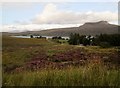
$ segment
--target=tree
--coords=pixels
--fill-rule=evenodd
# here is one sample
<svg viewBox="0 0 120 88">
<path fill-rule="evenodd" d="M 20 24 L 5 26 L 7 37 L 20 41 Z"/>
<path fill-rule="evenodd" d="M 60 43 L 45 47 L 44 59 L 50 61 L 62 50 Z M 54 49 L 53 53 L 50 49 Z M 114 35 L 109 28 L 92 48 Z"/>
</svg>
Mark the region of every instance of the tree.
<svg viewBox="0 0 120 88">
<path fill-rule="evenodd" d="M 79 43 L 82 44 L 83 44 L 83 40 L 86 36 L 85 35 L 81 35 L 79 38 Z"/>
<path fill-rule="evenodd" d="M 120 34 L 100 34 L 100 35 L 96 37 L 93 41 L 93 42 L 95 45 L 104 46 L 120 46 Z"/>
<path fill-rule="evenodd" d="M 70 43 L 68 44 L 77 45 L 82 44 L 86 46 L 86 45 L 90 45 L 91 37 L 91 36 L 86 37 L 85 35 L 81 35 L 81 36 L 78 34 L 77 33 L 73 34 L 71 32 L 70 37 L 70 38 L 68 42 Z"/>
<path fill-rule="evenodd" d="M 85 46 L 90 44 L 89 39 L 85 37 L 83 39 L 83 45 Z"/>
<path fill-rule="evenodd" d="M 76 34 L 71 33 L 70 36 L 70 38 L 68 42 L 70 43 L 68 44 L 76 45 L 80 44 L 79 37 L 80 37 L 79 34 L 75 33 Z"/>
<path fill-rule="evenodd" d="M 33 38 L 33 35 L 30 35 L 30 38 Z"/>
</svg>

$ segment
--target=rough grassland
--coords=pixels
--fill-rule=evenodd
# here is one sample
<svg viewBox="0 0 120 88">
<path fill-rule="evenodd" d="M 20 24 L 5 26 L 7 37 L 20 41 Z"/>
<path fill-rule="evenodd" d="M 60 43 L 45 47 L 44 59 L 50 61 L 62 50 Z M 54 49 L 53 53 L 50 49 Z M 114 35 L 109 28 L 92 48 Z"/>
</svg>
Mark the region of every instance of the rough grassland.
<svg viewBox="0 0 120 88">
<path fill-rule="evenodd" d="M 71 67 L 67 69 L 61 70 L 55 69 L 57 70 L 45 70 L 30 72 L 23 72 L 16 74 L 4 74 L 3 77 L 3 85 L 6 86 L 113 86 L 120 87 L 119 83 L 120 83 L 119 71 L 112 69 L 113 70 L 108 70 L 105 68 L 99 65 L 89 65 L 89 67 L 83 67 L 75 68 Z"/>
<path fill-rule="evenodd" d="M 17 38 L 5 37 L 4 35 L 3 40 L 2 61 L 3 61 L 2 66 L 3 64 L 3 86 L 113 86 L 120 87 L 120 72 L 119 65 L 117 62 L 119 61 L 117 55 L 117 49 L 115 48 L 102 49 L 102 48 L 96 46 L 90 47 L 92 46 L 85 46 L 87 47 L 81 46 L 74 46 L 66 44 L 61 44 L 54 42 L 50 40 L 40 39 L 27 39 Z M 84 62 L 86 62 L 84 64 L 80 65 L 80 64 Z M 53 66 L 56 68 L 51 68 L 51 66 Z M 59 66 L 63 66 L 60 69 Z M 42 62 L 43 63 L 39 63 L 37 62 Z M 19 71 L 17 70 L 15 69 L 19 69 Z M 39 69 L 37 68 L 40 67 Z M 23 68 L 25 69 L 20 69 Z"/>
</svg>

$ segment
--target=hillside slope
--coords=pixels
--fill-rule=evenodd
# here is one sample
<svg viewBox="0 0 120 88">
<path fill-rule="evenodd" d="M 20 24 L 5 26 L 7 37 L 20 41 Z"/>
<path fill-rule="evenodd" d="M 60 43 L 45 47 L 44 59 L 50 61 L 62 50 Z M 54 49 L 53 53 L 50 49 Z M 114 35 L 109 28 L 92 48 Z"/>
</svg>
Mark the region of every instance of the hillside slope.
<svg viewBox="0 0 120 88">
<path fill-rule="evenodd" d="M 82 25 L 78 27 L 74 27 L 64 28 L 59 28 L 46 30 L 38 31 L 30 31 L 18 33 L 12 33 L 12 35 L 25 35 L 34 34 L 38 34 L 44 36 L 68 36 L 72 33 L 79 33 L 81 35 L 98 35 L 102 33 L 105 34 L 103 33 L 108 34 L 113 34 L 118 33 L 118 29 L 120 29 L 120 26 L 116 25 L 110 24 L 106 21 L 101 21 L 97 22 L 89 22 Z"/>
</svg>

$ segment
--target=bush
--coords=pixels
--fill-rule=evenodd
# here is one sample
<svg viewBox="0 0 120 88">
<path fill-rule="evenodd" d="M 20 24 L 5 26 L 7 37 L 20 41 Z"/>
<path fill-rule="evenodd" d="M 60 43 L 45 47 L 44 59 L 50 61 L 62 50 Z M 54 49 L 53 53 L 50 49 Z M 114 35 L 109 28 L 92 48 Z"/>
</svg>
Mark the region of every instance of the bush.
<svg viewBox="0 0 120 88">
<path fill-rule="evenodd" d="M 33 35 L 30 35 L 30 38 L 33 38 Z"/>
</svg>

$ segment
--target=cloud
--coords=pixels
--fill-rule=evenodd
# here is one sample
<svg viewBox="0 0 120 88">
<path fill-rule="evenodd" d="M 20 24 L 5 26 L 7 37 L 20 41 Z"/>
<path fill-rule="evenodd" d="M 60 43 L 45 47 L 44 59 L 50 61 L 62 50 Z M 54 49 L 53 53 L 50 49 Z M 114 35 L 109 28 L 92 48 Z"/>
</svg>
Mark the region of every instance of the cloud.
<svg viewBox="0 0 120 88">
<path fill-rule="evenodd" d="M 47 29 L 58 28 L 72 27 L 77 27 L 81 25 L 82 24 L 40 24 L 42 25 L 36 24 L 24 24 L 26 25 L 18 24 L 15 24 L 11 25 L 3 25 L 3 27 L 1 28 L 1 27 L 0 25 L 0 29 L 3 29 L 4 30 L 0 30 L 0 32 L 18 32 L 31 31 L 38 31 Z"/>
<path fill-rule="evenodd" d="M 71 11 L 59 10 L 55 4 L 50 3 L 46 5 L 42 12 L 42 13 L 37 14 L 35 18 L 32 19 L 32 23 L 39 24 L 78 24 L 78 23 L 82 24 L 86 22 L 92 22 L 104 20 L 110 22 L 117 21 L 118 17 L 118 16 L 117 12 L 114 13 L 109 11 L 99 12 L 87 11 L 89 12 L 77 12 Z"/>
<path fill-rule="evenodd" d="M 116 23 L 117 25 L 118 16 L 117 12 L 114 13 L 109 11 L 99 12 L 87 11 L 89 12 L 77 12 L 65 10 L 61 10 L 57 8 L 57 5 L 50 3 L 46 5 L 43 10 L 42 13 L 37 14 L 32 20 L 29 20 L 32 22 L 24 22 L 18 21 L 14 22 L 17 24 L 7 25 L 0 26 L 0 29 L 1 29 L 0 32 L 2 31 L 3 32 L 15 32 L 32 31 L 38 31 L 48 29 L 56 28 L 73 27 L 77 27 L 86 22 L 95 22 L 103 20 L 108 21 L 110 23 L 114 23 L 114 24 Z"/>
</svg>

